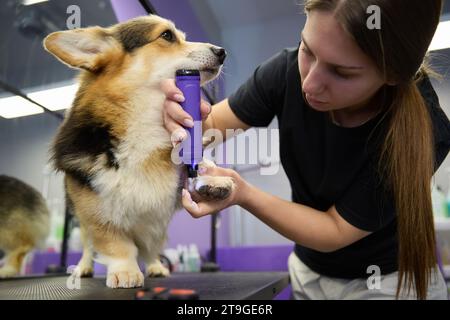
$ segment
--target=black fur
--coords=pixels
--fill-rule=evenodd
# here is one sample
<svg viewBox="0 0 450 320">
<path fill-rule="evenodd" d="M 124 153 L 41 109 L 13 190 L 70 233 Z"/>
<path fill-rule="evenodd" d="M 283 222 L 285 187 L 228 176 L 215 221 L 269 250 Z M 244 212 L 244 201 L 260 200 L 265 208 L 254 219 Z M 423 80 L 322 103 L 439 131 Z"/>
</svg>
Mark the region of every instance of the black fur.
<svg viewBox="0 0 450 320">
<path fill-rule="evenodd" d="M 106 123 L 103 123 L 88 113 L 82 114 L 71 114 L 68 120 L 63 126 L 58 134 L 53 147 L 53 158 L 56 168 L 70 175 L 82 184 L 91 187 L 90 182 L 91 178 L 90 174 L 84 169 L 92 167 L 98 156 L 105 154 L 107 159 L 106 167 L 117 170 L 119 165 L 115 156 L 115 146 L 119 140 L 111 134 L 110 125 Z M 84 159 L 83 168 L 75 168 L 66 162 L 72 159 Z"/>
<path fill-rule="evenodd" d="M 120 26 L 118 31 L 115 36 L 122 45 L 126 52 L 131 52 L 137 48 L 141 47 L 151 42 L 151 39 L 149 39 L 148 35 L 153 25 L 146 21 L 134 21 Z"/>
<path fill-rule="evenodd" d="M 44 206 L 44 201 L 41 195 L 37 190 L 25 183 L 15 178 L 4 175 L 0 175 L 0 223 L 15 210 L 21 210 L 28 215 L 33 216 L 40 212 L 39 207 Z"/>
</svg>

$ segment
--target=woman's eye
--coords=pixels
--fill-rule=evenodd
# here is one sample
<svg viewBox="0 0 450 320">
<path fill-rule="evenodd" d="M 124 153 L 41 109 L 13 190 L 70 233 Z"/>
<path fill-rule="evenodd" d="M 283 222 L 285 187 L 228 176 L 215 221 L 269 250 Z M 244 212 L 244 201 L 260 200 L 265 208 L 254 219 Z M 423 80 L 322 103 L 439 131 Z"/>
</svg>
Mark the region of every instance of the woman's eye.
<svg viewBox="0 0 450 320">
<path fill-rule="evenodd" d="M 171 32 L 173 31 L 167 30 L 165 31 L 161 34 L 161 36 L 162 38 L 169 42 L 174 42 L 175 38 L 173 33 Z"/>
<path fill-rule="evenodd" d="M 343 74 L 335 70 L 333 73 L 338 77 L 344 79 L 348 79 L 352 77 L 352 75 Z"/>
</svg>

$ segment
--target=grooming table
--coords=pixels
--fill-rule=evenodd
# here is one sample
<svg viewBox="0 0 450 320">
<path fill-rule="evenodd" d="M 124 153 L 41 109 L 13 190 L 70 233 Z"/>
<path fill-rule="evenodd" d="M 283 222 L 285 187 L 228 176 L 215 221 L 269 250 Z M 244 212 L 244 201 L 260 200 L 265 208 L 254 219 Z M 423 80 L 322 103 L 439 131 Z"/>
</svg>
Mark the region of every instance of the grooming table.
<svg viewBox="0 0 450 320">
<path fill-rule="evenodd" d="M 289 275 L 285 272 L 209 272 L 207 273 L 173 273 L 169 278 L 145 278 L 144 288 L 160 287 L 190 289 L 196 290 L 200 300 L 242 300 L 246 299 L 259 300 L 271 300 L 289 284 Z M 105 277 L 81 278 L 80 289 L 70 289 L 67 285 L 68 275 L 54 276 L 45 275 L 43 276 L 14 278 L 0 280 L 0 299 L 51 300 L 125 300 L 134 299 L 136 291 L 140 288 L 126 289 L 111 289 L 106 287 Z"/>
</svg>

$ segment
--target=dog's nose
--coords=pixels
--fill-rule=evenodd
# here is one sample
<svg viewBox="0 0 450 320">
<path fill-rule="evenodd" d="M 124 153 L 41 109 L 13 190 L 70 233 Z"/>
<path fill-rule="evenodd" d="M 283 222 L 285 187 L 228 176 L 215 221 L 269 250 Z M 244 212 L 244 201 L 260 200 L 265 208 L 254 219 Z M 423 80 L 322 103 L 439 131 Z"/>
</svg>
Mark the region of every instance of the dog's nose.
<svg viewBox="0 0 450 320">
<path fill-rule="evenodd" d="M 218 57 L 220 64 L 224 64 L 223 63 L 225 59 L 227 54 L 224 48 L 216 47 L 212 47 L 211 50 L 214 54 Z"/>
</svg>

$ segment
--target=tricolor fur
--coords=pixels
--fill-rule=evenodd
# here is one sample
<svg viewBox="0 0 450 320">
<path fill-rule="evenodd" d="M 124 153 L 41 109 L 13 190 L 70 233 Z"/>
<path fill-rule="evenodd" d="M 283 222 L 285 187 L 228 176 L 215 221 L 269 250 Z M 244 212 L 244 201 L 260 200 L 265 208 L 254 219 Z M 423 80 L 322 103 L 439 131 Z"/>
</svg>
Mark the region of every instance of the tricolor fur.
<svg viewBox="0 0 450 320">
<path fill-rule="evenodd" d="M 162 107 L 165 97 L 160 90 L 161 79 L 173 78 L 177 69 L 200 69 L 202 83 L 212 80 L 219 74 L 223 61 L 223 50 L 210 44 L 187 42 L 183 33 L 176 29 L 172 22 L 154 15 L 138 18 L 106 28 L 96 27 L 51 33 L 44 41 L 45 48 L 63 62 L 72 67 L 82 69 L 79 79 L 80 87 L 72 106 L 58 132 L 53 145 L 53 158 L 57 169 L 64 172 L 67 192 L 80 223 L 84 248 L 83 256 L 75 272 L 81 276 L 91 275 L 93 254 L 97 253 L 100 261 L 108 266 L 107 286 L 112 287 L 134 287 L 143 285 L 143 276 L 138 266 L 138 259 L 142 258 L 146 262 L 148 274 L 167 276 L 170 272 L 159 263 L 158 256 L 164 245 L 168 224 L 174 212 L 181 208 L 181 189 L 183 185 L 183 167 L 174 164 L 171 160 L 172 145 L 170 137 L 163 125 Z M 234 188 L 230 178 L 212 180 L 212 187 Z"/>
</svg>

